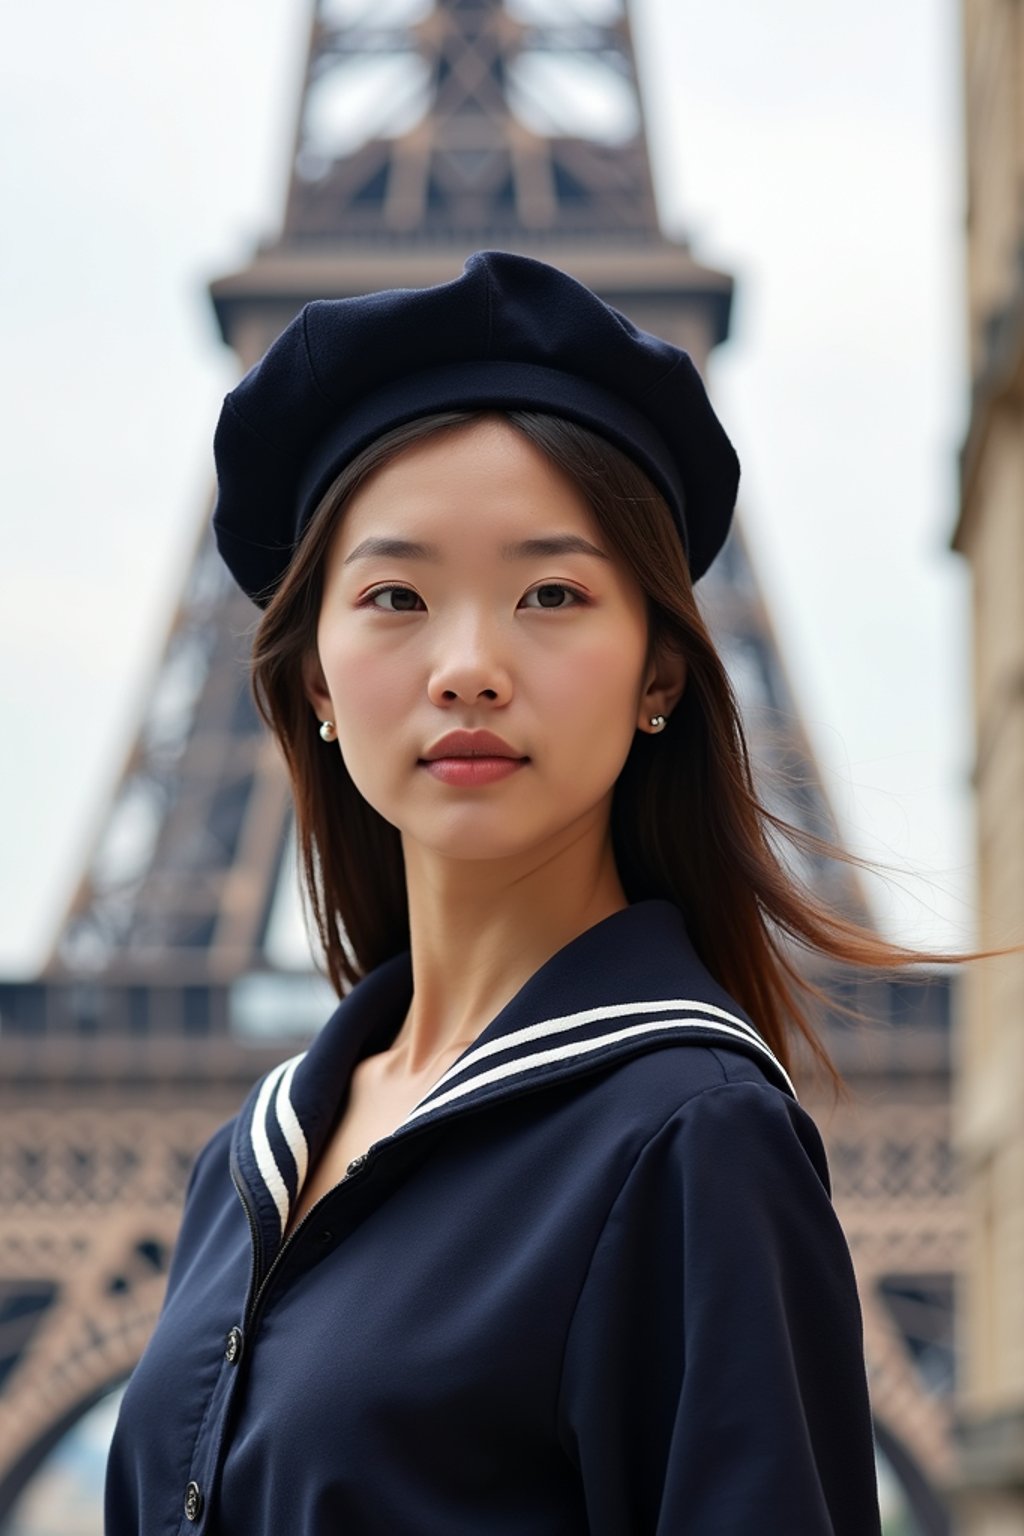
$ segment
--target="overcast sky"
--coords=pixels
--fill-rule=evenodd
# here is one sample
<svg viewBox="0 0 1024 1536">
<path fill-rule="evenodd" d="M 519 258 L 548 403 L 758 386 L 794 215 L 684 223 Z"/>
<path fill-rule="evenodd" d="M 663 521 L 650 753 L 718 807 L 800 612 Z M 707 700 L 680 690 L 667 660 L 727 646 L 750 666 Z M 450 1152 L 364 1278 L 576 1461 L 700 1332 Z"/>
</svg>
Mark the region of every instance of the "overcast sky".
<svg viewBox="0 0 1024 1536">
<path fill-rule="evenodd" d="M 957 508 L 956 456 L 966 423 L 959 11 L 953 0 L 776 0 L 636 0 L 632 13 L 665 228 L 690 237 L 696 258 L 734 273 L 737 283 L 732 336 L 713 358 L 708 382 L 743 464 L 740 510 L 802 711 L 848 844 L 905 872 L 869 888 L 889 936 L 934 947 L 970 945 L 975 935 L 968 569 L 948 548 Z M 175 0 L 173 7 L 125 0 L 5 7 L 0 20 L 2 401 L 0 504 L 5 559 L 0 607 L 0 974 L 27 974 L 40 963 L 116 782 L 213 484 L 210 440 L 221 400 L 239 369 L 216 335 L 205 282 L 247 263 L 256 241 L 277 231 L 308 21 L 307 0 Z"/>
</svg>

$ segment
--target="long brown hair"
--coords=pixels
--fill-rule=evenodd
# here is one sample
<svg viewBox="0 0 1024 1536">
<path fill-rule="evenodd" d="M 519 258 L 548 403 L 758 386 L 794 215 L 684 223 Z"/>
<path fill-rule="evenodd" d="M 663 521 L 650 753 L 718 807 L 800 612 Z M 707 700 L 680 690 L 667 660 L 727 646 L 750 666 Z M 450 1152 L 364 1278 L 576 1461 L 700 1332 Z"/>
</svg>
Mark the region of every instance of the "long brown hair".
<svg viewBox="0 0 1024 1536">
<path fill-rule="evenodd" d="M 605 538 L 646 594 L 649 624 L 645 670 L 659 645 L 680 652 L 687 662 L 684 695 L 656 737 L 638 731 L 614 789 L 610 825 L 618 873 L 628 901 L 665 897 L 680 907 L 696 950 L 710 972 L 751 1017 L 780 1060 L 789 1067 L 799 1037 L 842 1096 L 841 1080 L 800 999 L 801 992 L 855 1017 L 861 1016 L 814 983 L 796 963 L 794 944 L 844 966 L 891 970 L 919 963 L 952 963 L 1003 952 L 936 953 L 900 946 L 821 902 L 772 845 L 775 835 L 815 861 L 834 859 L 869 869 L 877 866 L 768 810 L 757 792 L 737 697 L 697 604 L 680 540 L 665 500 L 634 462 L 606 440 L 567 420 L 536 412 L 506 411 L 500 414 L 582 489 Z M 302 684 L 303 660 L 316 646 L 325 552 L 348 500 L 367 476 L 415 442 L 494 413 L 458 411 L 422 417 L 382 435 L 344 468 L 323 498 L 255 633 L 251 676 L 257 707 L 283 749 L 293 788 L 300 870 L 329 978 L 339 994 L 384 960 L 410 945 L 409 918 L 400 832 L 364 800 L 348 773 L 340 752 L 323 750 Z"/>
</svg>

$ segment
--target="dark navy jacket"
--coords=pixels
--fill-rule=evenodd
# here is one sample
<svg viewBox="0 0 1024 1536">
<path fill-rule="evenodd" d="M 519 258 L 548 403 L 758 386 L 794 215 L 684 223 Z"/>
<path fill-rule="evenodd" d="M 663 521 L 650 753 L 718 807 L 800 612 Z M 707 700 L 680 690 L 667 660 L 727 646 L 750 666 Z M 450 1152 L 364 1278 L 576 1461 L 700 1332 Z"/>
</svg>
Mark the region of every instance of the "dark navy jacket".
<svg viewBox="0 0 1024 1536">
<path fill-rule="evenodd" d="M 879 1520 L 859 1305 L 848 1247 L 832 1205 L 820 1134 L 751 1021 L 699 962 L 676 906 L 654 898 L 615 913 L 578 936 L 543 964 L 394 1131 L 374 1144 L 280 1245 L 291 1202 L 331 1131 L 356 1060 L 388 1048 L 413 995 L 408 951 L 379 966 L 348 993 L 307 1052 L 273 1069 L 199 1154 L 191 1177 L 163 1311 L 124 1397 L 107 1467 L 106 1536 L 744 1536 L 878 1536 Z"/>
</svg>

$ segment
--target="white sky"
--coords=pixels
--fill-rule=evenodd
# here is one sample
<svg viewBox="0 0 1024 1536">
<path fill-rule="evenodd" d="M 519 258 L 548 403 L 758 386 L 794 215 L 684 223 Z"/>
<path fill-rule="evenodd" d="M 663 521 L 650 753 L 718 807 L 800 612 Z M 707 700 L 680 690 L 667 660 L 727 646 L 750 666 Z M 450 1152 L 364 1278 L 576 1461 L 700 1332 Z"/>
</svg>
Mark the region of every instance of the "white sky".
<svg viewBox="0 0 1024 1536">
<path fill-rule="evenodd" d="M 736 274 L 733 336 L 714 357 L 708 383 L 742 460 L 741 514 L 821 769 L 851 847 L 906 871 L 870 890 L 890 936 L 935 947 L 974 942 L 973 814 L 967 782 L 971 761 L 969 582 L 966 563 L 947 548 L 957 507 L 956 454 L 966 425 L 959 23 L 956 0 L 714 0 L 635 0 L 634 24 L 663 220 L 670 233 L 688 233 L 697 258 Z M 216 333 L 204 283 L 247 262 L 256 241 L 278 230 L 308 16 L 306 0 L 175 0 L 173 7 L 130 0 L 51 0 L 0 14 L 0 203 L 5 213 L 0 255 L 0 516 L 5 556 L 0 607 L 0 973 L 28 975 L 41 960 L 105 809 L 155 664 L 212 485 L 211 437 L 221 398 L 239 372 Z"/>
</svg>

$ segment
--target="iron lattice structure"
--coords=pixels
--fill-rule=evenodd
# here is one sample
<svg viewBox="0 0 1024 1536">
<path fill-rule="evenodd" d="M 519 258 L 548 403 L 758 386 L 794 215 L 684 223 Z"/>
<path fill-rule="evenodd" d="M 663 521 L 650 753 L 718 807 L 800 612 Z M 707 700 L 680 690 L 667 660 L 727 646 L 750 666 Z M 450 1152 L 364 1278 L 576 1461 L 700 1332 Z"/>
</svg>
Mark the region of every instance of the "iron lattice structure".
<svg viewBox="0 0 1024 1536">
<path fill-rule="evenodd" d="M 526 233 L 657 238 L 658 222 L 644 134 L 639 132 L 640 102 L 626 13 L 600 21 L 567 4 L 502 4 L 495 0 L 456 0 L 446 5 L 412 7 L 417 19 L 389 25 L 337 17 L 338 6 L 321 5 L 316 8 L 284 230 L 289 242 L 335 241 L 342 220 L 347 240 L 366 236 L 376 243 L 386 231 L 401 240 L 521 239 Z M 387 105 L 391 123 L 413 116 L 413 123 L 397 136 L 376 137 L 340 158 L 332 145 L 330 102 L 348 72 L 380 57 L 405 62 L 404 92 Z M 573 60 L 583 79 L 603 76 L 615 92 L 620 128 L 613 142 L 558 132 L 558 101 L 543 100 L 544 66 L 559 58 Z M 549 132 L 539 132 L 529 124 L 547 118 Z"/>
<path fill-rule="evenodd" d="M 279 966 L 269 940 L 282 882 L 290 884 L 290 802 L 282 762 L 250 703 L 244 659 L 255 613 L 222 570 L 204 520 L 191 569 L 135 741 L 43 977 L 34 985 L 0 988 L 0 1492 L 0 1518 L 61 1430 L 132 1367 L 155 1320 L 190 1159 L 265 1066 L 294 1051 L 329 1009 L 309 975 Z M 733 279 L 696 261 L 686 241 L 667 239 L 658 223 L 628 14 L 610 0 L 381 0 L 373 9 L 323 0 L 315 4 L 282 232 L 244 269 L 211 284 L 223 337 L 249 367 L 306 300 L 451 279 L 472 249 L 501 245 L 561 264 L 642 325 L 687 347 L 702 370 L 728 333 Z M 818 1114 L 830 1148 L 836 1197 L 861 1279 L 874 1402 L 883 1443 L 914 1488 L 923 1531 L 947 1530 L 937 1490 L 952 1474 L 950 1429 L 952 1278 L 961 1264 L 961 1209 L 949 1156 L 949 998 L 946 978 L 903 978 L 862 988 L 878 1028 L 853 1033 L 836 1017 L 821 1024 L 857 1095 L 854 1107 Z M 698 592 L 740 697 L 763 798 L 784 819 L 836 842 L 839 836 L 753 568 L 740 521 Z M 833 909 L 870 924 L 870 908 L 852 865 L 803 857 L 798 872 Z"/>
</svg>

